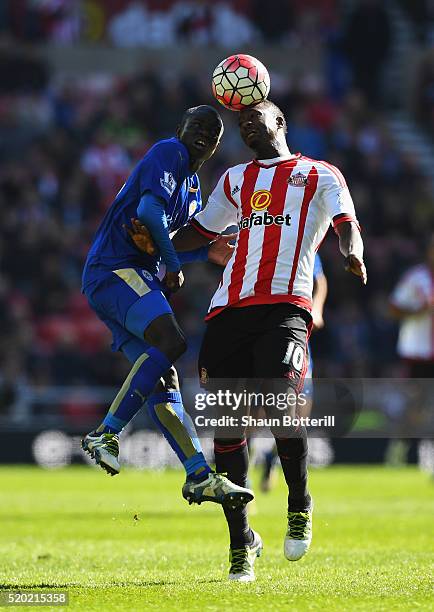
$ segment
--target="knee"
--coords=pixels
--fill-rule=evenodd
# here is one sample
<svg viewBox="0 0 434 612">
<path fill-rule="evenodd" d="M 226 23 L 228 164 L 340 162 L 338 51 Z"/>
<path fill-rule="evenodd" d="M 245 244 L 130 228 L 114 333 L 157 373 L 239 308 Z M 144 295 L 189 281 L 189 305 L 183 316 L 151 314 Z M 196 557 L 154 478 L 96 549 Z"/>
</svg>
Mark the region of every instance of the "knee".
<svg viewBox="0 0 434 612">
<path fill-rule="evenodd" d="M 168 341 L 166 351 L 167 349 L 169 359 L 173 362 L 179 358 L 186 352 L 187 348 L 187 343 L 185 338 L 181 333 L 175 336 L 167 339 Z"/>
<path fill-rule="evenodd" d="M 187 348 L 186 340 L 182 333 L 178 333 L 174 334 L 166 335 L 160 337 L 153 342 L 153 346 L 157 348 L 167 357 L 169 361 L 173 363 L 180 357 L 184 354 Z"/>
</svg>

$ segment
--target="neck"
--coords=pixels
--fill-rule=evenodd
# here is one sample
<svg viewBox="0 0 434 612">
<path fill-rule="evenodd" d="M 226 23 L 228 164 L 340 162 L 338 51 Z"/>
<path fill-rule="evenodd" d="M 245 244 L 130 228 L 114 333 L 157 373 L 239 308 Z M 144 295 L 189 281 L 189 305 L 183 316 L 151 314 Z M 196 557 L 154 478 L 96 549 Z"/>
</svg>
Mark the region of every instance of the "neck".
<svg viewBox="0 0 434 612">
<path fill-rule="evenodd" d="M 272 159 L 278 157 L 290 156 L 291 154 L 286 141 L 272 141 L 274 142 L 267 143 L 261 146 L 254 150 L 256 159 L 266 160 L 267 159 Z"/>
<path fill-rule="evenodd" d="M 191 173 L 197 173 L 199 169 L 200 169 L 204 162 L 194 157 L 188 147 L 183 143 L 186 148 L 188 152 L 189 158 L 189 168 Z"/>
<path fill-rule="evenodd" d="M 203 164 L 203 163 L 204 162 L 193 159 L 190 155 L 190 165 L 189 163 L 191 173 L 197 173 Z"/>
</svg>

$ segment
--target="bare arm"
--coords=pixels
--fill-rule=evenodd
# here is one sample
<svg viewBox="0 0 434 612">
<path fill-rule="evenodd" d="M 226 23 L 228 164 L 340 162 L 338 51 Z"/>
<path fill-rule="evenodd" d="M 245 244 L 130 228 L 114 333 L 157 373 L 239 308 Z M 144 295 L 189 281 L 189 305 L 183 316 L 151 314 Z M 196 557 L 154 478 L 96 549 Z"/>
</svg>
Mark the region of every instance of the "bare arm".
<svg viewBox="0 0 434 612">
<path fill-rule="evenodd" d="M 345 221 L 337 225 L 336 229 L 339 239 L 339 249 L 346 259 L 346 270 L 351 272 L 356 275 L 361 277 L 363 284 L 367 284 L 367 274 L 365 265 L 363 259 L 363 241 L 359 230 L 355 223 L 349 221 Z"/>
<path fill-rule="evenodd" d="M 179 229 L 173 237 L 172 242 L 176 250 L 180 252 L 185 251 L 191 251 L 210 244 L 216 237 L 208 237 L 200 233 L 192 226 L 189 224 Z"/>
</svg>

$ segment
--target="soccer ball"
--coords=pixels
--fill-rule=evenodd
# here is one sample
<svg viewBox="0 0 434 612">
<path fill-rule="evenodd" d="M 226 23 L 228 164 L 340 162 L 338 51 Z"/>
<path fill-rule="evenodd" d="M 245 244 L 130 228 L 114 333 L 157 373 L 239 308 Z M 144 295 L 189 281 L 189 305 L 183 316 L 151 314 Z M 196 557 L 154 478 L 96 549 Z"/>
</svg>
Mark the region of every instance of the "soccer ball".
<svg viewBox="0 0 434 612">
<path fill-rule="evenodd" d="M 212 90 L 213 94 L 218 101 L 227 108 L 234 111 L 239 111 L 247 107 L 252 106 L 261 102 L 267 97 L 270 87 L 270 78 L 267 69 L 262 63 L 252 56 L 243 54 L 237 54 L 229 57 L 220 62 L 213 72 L 212 79 Z"/>
</svg>

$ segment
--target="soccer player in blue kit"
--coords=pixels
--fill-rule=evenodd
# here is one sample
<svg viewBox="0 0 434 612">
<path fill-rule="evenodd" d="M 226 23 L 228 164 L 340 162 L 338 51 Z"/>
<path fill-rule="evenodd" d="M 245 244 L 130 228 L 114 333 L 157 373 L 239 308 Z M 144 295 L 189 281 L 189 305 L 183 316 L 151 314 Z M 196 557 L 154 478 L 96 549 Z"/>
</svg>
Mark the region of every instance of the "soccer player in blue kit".
<svg viewBox="0 0 434 612">
<path fill-rule="evenodd" d="M 185 338 L 170 307 L 166 294 L 176 291 L 184 284 L 181 262 L 208 259 L 208 247 L 180 254 L 175 251 L 169 235 L 187 223 L 202 207 L 199 179 L 196 173 L 215 151 L 223 134 L 223 124 L 219 113 L 212 107 L 203 105 L 186 110 L 183 116 L 175 137 L 157 142 L 136 166 L 116 197 L 98 229 L 87 258 L 83 274 L 83 290 L 91 307 L 112 332 L 113 338 L 112 350 L 121 350 L 133 366 L 101 425 L 83 438 L 82 446 L 102 468 L 112 475 L 119 474 L 119 433 L 145 403 L 154 422 L 164 435 L 186 470 L 186 481 L 182 490 L 183 497 L 191 503 L 213 501 L 229 507 L 241 507 L 254 497 L 250 490 L 234 484 L 221 474 L 214 473 L 206 462 L 193 423 L 184 409 L 174 363 L 186 350 Z M 125 227 L 136 216 L 151 232 L 158 251 L 154 256 L 139 251 Z M 157 277 L 161 261 L 167 267 L 162 281 Z"/>
</svg>

